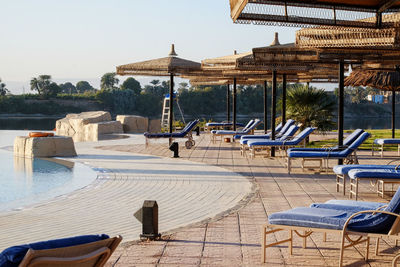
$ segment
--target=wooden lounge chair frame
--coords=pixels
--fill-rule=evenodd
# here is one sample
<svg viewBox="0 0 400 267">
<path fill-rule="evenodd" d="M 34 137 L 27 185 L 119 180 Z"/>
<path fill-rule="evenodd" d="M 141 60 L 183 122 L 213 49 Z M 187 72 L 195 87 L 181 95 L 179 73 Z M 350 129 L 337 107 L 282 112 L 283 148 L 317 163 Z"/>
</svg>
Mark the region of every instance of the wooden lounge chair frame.
<svg viewBox="0 0 400 267">
<path fill-rule="evenodd" d="M 52 249 L 34 250 L 30 248 L 18 267 L 55 266 L 64 265 L 68 266 L 87 267 L 92 266 L 99 267 L 104 266 L 110 257 L 122 240 L 122 236 L 117 236 L 115 237 L 89 243 L 73 246 Z"/>
<path fill-rule="evenodd" d="M 380 146 L 380 150 L 378 147 L 378 153 L 381 157 L 382 159 L 384 156 L 384 146 L 385 144 L 383 144 Z M 374 156 L 375 149 L 374 146 L 375 145 L 374 142 L 372 142 L 371 155 Z M 397 156 L 400 156 L 400 144 L 397 144 L 397 152 Z M 396 144 L 386 144 L 387 145 L 396 145 Z"/>
<path fill-rule="evenodd" d="M 232 136 L 232 142 L 236 142 L 235 141 L 234 137 L 239 133 L 229 134 L 223 134 L 211 133 L 211 141 L 214 143 L 216 143 L 216 141 L 223 141 L 224 137 L 227 136 Z M 242 135 L 254 135 L 255 130 L 258 125 L 263 121 L 259 120 L 257 122 L 253 122 L 255 123 L 248 128 L 251 128 L 248 133 Z M 246 128 L 247 127 L 240 127 L 241 129 L 242 130 Z M 220 136 L 221 138 L 222 139 L 217 139 L 217 136 Z"/>
<path fill-rule="evenodd" d="M 333 160 L 342 159 L 344 160 L 344 164 L 358 164 L 357 149 L 354 149 L 348 156 L 343 158 L 337 157 L 306 157 L 302 158 L 302 163 L 301 165 L 303 172 L 306 167 L 305 166 L 305 162 L 312 161 L 317 161 L 319 162 L 319 166 L 315 166 L 315 167 L 319 167 L 320 171 L 328 172 L 329 168 L 329 160 Z M 287 156 L 286 158 L 286 162 L 285 162 L 289 175 L 291 172 L 291 158 Z M 343 186 L 345 186 L 345 180 L 343 180 Z M 308 167 L 306 168 L 310 168 L 312 167 Z"/>
<path fill-rule="evenodd" d="M 297 147 L 305 147 L 306 145 L 306 141 L 305 139 L 301 141 L 298 145 L 285 145 L 284 142 L 287 141 L 291 141 L 295 137 L 291 137 L 284 141 L 283 140 L 283 145 L 279 145 L 259 146 L 253 146 L 249 148 L 249 154 L 251 159 L 255 158 L 258 155 L 263 155 L 266 157 L 270 156 L 271 150 L 271 148 L 275 148 L 280 153 L 282 157 L 286 157 L 287 155 L 287 149 Z"/>
<path fill-rule="evenodd" d="M 375 254 L 378 255 L 379 245 L 379 238 L 387 238 L 395 240 L 397 246 L 397 242 L 400 237 L 398 235 L 400 231 L 400 215 L 382 210 L 376 209 L 378 210 L 366 210 L 355 213 L 350 216 L 345 223 L 342 230 L 315 228 L 297 226 L 266 224 L 262 227 L 262 237 L 261 250 L 262 248 L 261 259 L 262 263 L 266 263 L 266 248 L 285 243 L 289 243 L 288 249 L 291 256 L 293 253 L 293 233 L 304 239 L 303 240 L 303 248 L 306 248 L 306 238 L 315 232 L 320 232 L 324 234 L 323 241 L 326 241 L 326 234 L 328 233 L 341 234 L 341 241 L 339 263 L 339 267 L 343 267 L 344 250 L 350 247 L 354 247 L 359 244 L 366 243 L 366 251 L 364 257 L 365 261 L 368 261 L 370 238 L 377 238 L 376 245 Z M 381 213 L 391 215 L 396 218 L 388 234 L 383 234 L 369 233 L 350 231 L 348 228 L 348 224 L 350 223 L 351 219 L 358 215 L 367 213 Z M 287 230 L 289 235 L 287 239 L 282 240 L 268 244 L 266 243 L 268 235 L 279 231 L 283 231 Z M 400 260 L 400 253 L 395 255 L 392 262 L 392 267 L 396 266 L 397 261 Z M 355 240 L 350 237 L 354 235 L 358 237 Z M 347 240 L 348 244 L 345 244 Z"/>
</svg>

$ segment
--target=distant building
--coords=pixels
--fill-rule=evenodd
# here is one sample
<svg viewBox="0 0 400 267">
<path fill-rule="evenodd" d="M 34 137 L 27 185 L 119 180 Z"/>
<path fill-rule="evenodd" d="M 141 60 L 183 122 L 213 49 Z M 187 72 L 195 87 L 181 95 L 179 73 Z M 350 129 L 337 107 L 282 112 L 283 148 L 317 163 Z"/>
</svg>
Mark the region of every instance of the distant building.
<svg viewBox="0 0 400 267">
<path fill-rule="evenodd" d="M 387 97 L 383 95 L 367 95 L 367 100 L 371 102 L 377 103 L 378 104 L 382 104 L 387 102 Z"/>
</svg>

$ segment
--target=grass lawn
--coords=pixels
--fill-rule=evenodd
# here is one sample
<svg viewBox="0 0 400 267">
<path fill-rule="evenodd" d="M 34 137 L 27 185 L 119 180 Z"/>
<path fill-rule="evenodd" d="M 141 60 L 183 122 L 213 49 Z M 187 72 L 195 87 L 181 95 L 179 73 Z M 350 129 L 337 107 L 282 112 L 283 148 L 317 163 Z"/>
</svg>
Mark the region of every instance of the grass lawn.
<svg viewBox="0 0 400 267">
<path fill-rule="evenodd" d="M 391 129 L 379 130 L 372 130 L 370 129 L 365 131 L 371 134 L 370 138 L 365 141 L 360 147 L 359 149 L 364 150 L 371 150 L 372 144 L 375 139 L 384 138 L 391 138 Z M 312 142 L 306 147 L 321 147 L 325 145 L 330 145 L 335 146 L 337 143 L 337 139 L 327 139 L 329 140 L 317 141 Z M 397 151 L 397 145 L 391 145 L 393 146 L 385 145 L 384 150 L 387 151 Z M 400 139 L 400 130 L 396 130 L 396 137 Z M 351 130 L 346 130 L 343 132 L 347 133 L 351 133 L 353 131 Z M 376 149 L 378 147 L 375 147 L 375 151 Z"/>
</svg>

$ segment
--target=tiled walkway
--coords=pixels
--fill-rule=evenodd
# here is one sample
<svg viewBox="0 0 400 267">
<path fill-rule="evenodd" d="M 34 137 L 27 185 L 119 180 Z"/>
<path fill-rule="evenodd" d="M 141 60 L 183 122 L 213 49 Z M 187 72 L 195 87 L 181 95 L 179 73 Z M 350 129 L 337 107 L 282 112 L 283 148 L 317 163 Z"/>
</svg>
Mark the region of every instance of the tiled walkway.
<svg viewBox="0 0 400 267">
<path fill-rule="evenodd" d="M 196 146 L 190 150 L 180 148 L 180 158 L 195 162 L 201 162 L 221 167 L 233 171 L 253 180 L 258 188 L 254 198 L 242 208 L 232 212 L 222 218 L 179 229 L 175 233 L 163 236 L 161 241 L 145 242 L 129 242 L 122 245 L 116 252 L 110 262 L 120 266 L 260 266 L 260 228 L 267 220 L 268 214 L 300 206 L 306 206 L 314 202 L 321 202 L 335 198 L 347 198 L 341 193 L 336 193 L 334 176 L 330 174 L 316 174 L 312 171 L 303 173 L 299 167 L 299 162 L 295 162 L 292 174 L 288 175 L 283 165 L 283 158 L 257 158 L 253 160 L 241 157 L 237 146 L 221 142 L 211 143 L 208 135 L 202 135 L 197 141 Z M 308 249 L 301 248 L 302 242 L 300 238 L 295 239 L 294 256 L 289 256 L 285 245 L 270 248 L 267 252 L 267 263 L 263 266 L 336 266 L 339 254 L 339 236 L 329 235 L 327 242 L 322 242 L 322 234 L 314 234 L 307 240 Z M 360 255 L 361 250 L 349 249 L 345 255 L 345 264 L 352 266 L 390 266 L 391 256 L 374 256 L 372 246 L 369 263 L 365 263 Z M 170 157 L 172 152 L 168 150 L 166 144 L 154 144 L 146 148 L 140 144 L 125 146 L 108 146 L 101 149 Z M 366 182 L 361 189 L 360 200 L 387 201 L 377 197 Z M 361 158 L 360 163 L 368 163 L 385 164 L 393 158 L 378 159 L 370 157 L 370 152 L 360 152 Z M 393 243 L 386 241 L 381 243 L 381 249 L 386 253 Z M 277 233 L 276 237 L 285 238 L 286 234 Z M 331 165 L 336 163 L 332 160 Z"/>
<path fill-rule="evenodd" d="M 137 240 L 141 231 L 141 224 L 133 217 L 133 213 L 141 207 L 144 200 L 157 200 L 160 209 L 159 216 L 160 221 L 159 229 L 163 232 L 214 217 L 218 218 L 231 209 L 236 209 L 244 204 L 244 200 L 251 196 L 254 190 L 253 185 L 248 179 L 227 169 L 216 166 L 209 166 L 201 162 L 195 162 L 182 159 L 175 159 L 105 150 L 94 149 L 93 145 L 106 144 L 130 144 L 136 141 L 135 137 L 130 139 L 110 140 L 98 143 L 80 143 L 76 145 L 79 157 L 71 160 L 86 163 L 93 167 L 101 168 L 101 174 L 96 181 L 84 188 L 46 202 L 20 210 L 0 213 L 0 251 L 8 246 L 37 241 L 85 234 L 106 233 L 110 235 L 122 235 L 125 241 Z M 142 135 L 140 141 L 144 144 Z"/>
</svg>

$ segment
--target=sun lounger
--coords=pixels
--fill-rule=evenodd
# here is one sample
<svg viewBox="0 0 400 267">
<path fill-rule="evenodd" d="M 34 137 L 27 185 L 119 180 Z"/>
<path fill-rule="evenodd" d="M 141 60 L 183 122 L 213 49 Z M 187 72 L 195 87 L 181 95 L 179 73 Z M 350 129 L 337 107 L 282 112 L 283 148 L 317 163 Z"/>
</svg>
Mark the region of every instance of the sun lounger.
<svg viewBox="0 0 400 267">
<path fill-rule="evenodd" d="M 383 198 L 385 194 L 394 191 L 386 191 L 385 186 L 387 184 L 400 184 L 400 171 L 396 167 L 392 169 L 353 169 L 348 172 L 348 175 L 350 179 L 350 199 L 354 196 L 357 201 L 358 196 L 359 186 L 359 181 L 363 179 L 367 179 L 371 181 L 371 185 L 376 186 L 377 194 Z"/>
<path fill-rule="evenodd" d="M 361 129 L 357 129 L 355 130 L 343 140 L 343 144 L 340 148 L 336 145 L 337 146 L 327 146 L 320 148 L 292 148 L 291 152 L 292 151 L 332 151 L 342 149 L 347 147 L 353 143 L 353 142 L 365 131 Z"/>
<path fill-rule="evenodd" d="M 123 238 L 119 236 L 111 238 L 107 235 L 102 235 L 90 235 L 59 239 L 34 243 L 11 247 L 3 251 L 0 255 L 0 266 L 19 266 L 21 267 L 34 266 L 104 266 Z"/>
<path fill-rule="evenodd" d="M 257 135 L 246 135 L 244 136 L 240 135 L 236 135 L 235 138 L 236 139 L 240 138 L 241 151 L 241 155 L 244 156 L 246 155 L 246 151 L 248 147 L 247 142 L 251 140 L 270 140 L 271 134 L 271 132 L 267 134 Z M 292 120 L 288 120 L 286 124 L 282 127 L 282 123 L 280 123 L 277 127 L 275 131 L 279 131 L 277 135 L 275 140 L 278 140 L 282 138 L 289 129 L 294 123 L 294 121 Z M 278 130 L 277 129 L 281 128 Z"/>
<path fill-rule="evenodd" d="M 380 152 L 381 157 L 383 157 L 384 147 L 384 145 L 397 145 L 398 147 L 398 151 L 397 155 L 400 156 L 400 139 L 398 138 L 387 138 L 385 139 L 375 139 L 372 145 L 372 155 L 374 155 L 374 145 L 380 145 L 380 149 L 379 154 Z"/>
<path fill-rule="evenodd" d="M 252 135 L 247 135 L 241 136 L 243 135 L 237 135 L 233 138 L 238 139 L 240 139 L 240 143 L 243 144 L 247 144 L 248 139 L 249 140 L 256 139 L 270 139 L 271 137 L 271 132 L 270 132 L 266 134 Z M 295 123 L 295 121 L 290 119 L 284 124 L 286 125 L 282 126 L 282 123 L 278 124 L 279 125 L 275 128 L 275 132 L 277 133 L 275 137 L 276 139 L 282 137 L 289 128 L 291 126 Z"/>
<path fill-rule="evenodd" d="M 217 136 L 221 136 L 221 141 L 224 136 L 232 136 L 232 140 L 234 140 L 234 136 L 237 135 L 242 135 L 253 134 L 255 129 L 261 122 L 261 120 L 257 119 L 253 120 L 255 121 L 250 121 L 246 126 L 246 127 L 239 131 L 232 131 L 224 130 L 214 131 L 216 130 L 211 131 L 211 138 L 213 142 L 215 142 Z"/>
<path fill-rule="evenodd" d="M 296 151 L 294 148 L 288 149 L 287 154 L 288 154 L 287 158 L 287 162 L 288 174 L 291 170 L 291 160 L 298 158 L 302 158 L 302 167 L 304 170 L 304 162 L 307 160 L 317 160 L 321 163 L 319 167 L 321 171 L 328 169 L 328 163 L 329 159 L 344 159 L 347 164 L 357 164 L 358 162 L 356 151 L 361 144 L 371 135 L 365 131 L 350 145 L 346 148 L 342 149 L 337 149 L 322 151 Z"/>
<path fill-rule="evenodd" d="M 348 179 L 348 173 L 350 170 L 357 169 L 369 170 L 374 169 L 393 169 L 393 171 L 396 167 L 396 165 L 378 165 L 370 164 L 372 165 L 366 164 L 353 164 L 351 165 L 337 165 L 333 167 L 333 171 L 336 175 L 336 188 L 337 192 L 339 192 L 341 187 L 343 188 L 343 195 L 345 195 L 346 181 Z"/>
<path fill-rule="evenodd" d="M 303 144 L 305 147 L 305 141 L 308 136 L 315 130 L 315 128 L 309 127 L 306 128 L 301 132 L 294 137 L 293 138 L 293 134 L 298 130 L 298 127 L 293 125 L 288 129 L 288 134 L 284 136 L 277 140 L 252 140 L 248 142 L 250 153 L 251 158 L 255 157 L 257 151 L 262 150 L 267 150 L 267 153 L 273 147 L 278 148 L 279 150 L 284 152 L 286 157 L 286 149 Z"/>
<path fill-rule="evenodd" d="M 205 124 L 206 131 L 217 130 L 221 130 L 227 128 L 233 129 L 233 122 L 210 122 Z M 239 127 L 244 127 L 245 125 L 241 123 L 236 123 L 236 126 Z"/>
<path fill-rule="evenodd" d="M 339 262 L 339 266 L 343 266 L 344 250 L 349 247 L 354 247 L 359 244 L 366 243 L 366 249 L 365 260 L 368 260 L 369 246 L 371 237 L 380 238 L 384 237 L 397 240 L 400 229 L 400 190 L 398 190 L 386 208 L 368 210 L 364 210 L 357 212 L 353 210 L 340 210 L 323 208 L 305 207 L 297 208 L 290 210 L 271 214 L 268 218 L 268 223 L 262 227 L 262 261 L 266 262 L 266 248 L 284 243 L 289 243 L 289 252 L 292 256 L 293 238 L 293 232 L 303 238 L 303 247 L 306 247 L 306 238 L 314 232 L 341 234 L 341 241 Z M 284 230 L 288 230 L 289 238 L 277 241 L 267 244 L 268 235 Z M 393 261 L 397 260 L 399 256 L 395 256 Z M 355 240 L 353 235 L 358 236 Z"/>
<path fill-rule="evenodd" d="M 284 136 L 276 140 L 263 139 L 249 140 L 247 144 L 249 148 L 250 153 L 250 157 L 253 158 L 260 152 L 266 151 L 268 156 L 272 147 L 278 148 L 285 153 L 287 148 L 292 147 L 299 145 L 303 142 L 305 145 L 305 139 L 315 128 L 308 127 L 301 132 L 295 137 L 293 138 L 294 133 L 296 133 L 299 127 L 295 125 L 292 125 Z"/>
<path fill-rule="evenodd" d="M 180 131 L 182 132 L 168 133 L 149 133 L 147 132 L 143 134 L 146 138 L 146 146 L 148 145 L 149 139 L 168 138 L 169 138 L 169 143 L 171 144 L 173 140 L 173 139 L 180 138 L 185 138 L 189 139 L 185 142 L 185 147 L 189 149 L 193 146 L 195 145 L 195 141 L 193 139 L 192 132 L 196 125 L 198 124 L 199 120 L 195 120 L 190 122 Z"/>
</svg>

